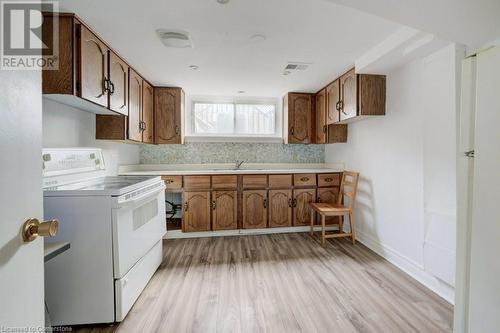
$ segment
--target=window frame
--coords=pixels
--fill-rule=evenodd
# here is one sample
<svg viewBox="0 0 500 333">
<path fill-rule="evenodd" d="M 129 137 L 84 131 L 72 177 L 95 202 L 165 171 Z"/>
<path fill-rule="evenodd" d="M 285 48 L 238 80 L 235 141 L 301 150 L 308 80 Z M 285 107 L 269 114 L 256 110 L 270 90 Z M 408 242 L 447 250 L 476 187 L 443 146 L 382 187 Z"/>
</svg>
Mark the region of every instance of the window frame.
<svg viewBox="0 0 500 333">
<path fill-rule="evenodd" d="M 244 142 L 283 143 L 282 122 L 282 109 L 280 100 L 276 98 L 248 98 L 226 97 L 220 97 L 216 98 L 212 97 L 195 96 L 188 98 L 186 105 L 186 115 L 185 138 L 186 142 Z M 195 103 L 219 104 L 239 104 L 274 105 L 275 109 L 275 126 L 274 133 L 269 135 L 239 135 L 217 134 L 198 134 L 194 133 L 195 120 L 194 113 L 194 107 Z"/>
</svg>

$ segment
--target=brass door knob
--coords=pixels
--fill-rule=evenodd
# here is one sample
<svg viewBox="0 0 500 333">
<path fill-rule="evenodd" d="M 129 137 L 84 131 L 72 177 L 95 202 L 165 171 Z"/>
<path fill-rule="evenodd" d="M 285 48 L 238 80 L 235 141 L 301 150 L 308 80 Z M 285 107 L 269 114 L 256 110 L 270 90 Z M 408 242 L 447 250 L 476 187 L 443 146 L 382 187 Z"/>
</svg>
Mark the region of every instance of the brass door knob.
<svg viewBox="0 0 500 333">
<path fill-rule="evenodd" d="M 37 236 L 48 237 L 52 237 L 56 235 L 58 231 L 59 222 L 55 219 L 46 221 L 40 223 L 38 219 L 33 218 L 26 221 L 23 225 L 22 231 L 22 235 L 24 242 L 30 242 L 34 240 Z"/>
</svg>

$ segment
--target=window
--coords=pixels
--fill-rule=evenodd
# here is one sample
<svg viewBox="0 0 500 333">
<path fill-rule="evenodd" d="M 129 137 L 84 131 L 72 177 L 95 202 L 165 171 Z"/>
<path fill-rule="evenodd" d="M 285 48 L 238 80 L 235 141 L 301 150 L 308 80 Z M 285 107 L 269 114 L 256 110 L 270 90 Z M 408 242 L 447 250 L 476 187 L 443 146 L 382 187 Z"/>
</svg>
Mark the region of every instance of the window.
<svg viewBox="0 0 500 333">
<path fill-rule="evenodd" d="M 277 115 L 275 103 L 253 103 L 233 102 L 223 103 L 194 101 L 191 105 L 191 135 L 195 136 L 212 137 L 279 137 L 280 135 L 277 126 Z"/>
</svg>

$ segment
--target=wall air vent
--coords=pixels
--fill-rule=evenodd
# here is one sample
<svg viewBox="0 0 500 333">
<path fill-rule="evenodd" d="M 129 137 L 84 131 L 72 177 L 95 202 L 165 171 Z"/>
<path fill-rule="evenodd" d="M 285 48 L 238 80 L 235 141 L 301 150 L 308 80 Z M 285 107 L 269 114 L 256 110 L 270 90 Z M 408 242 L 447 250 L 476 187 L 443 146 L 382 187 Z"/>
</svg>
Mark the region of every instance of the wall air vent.
<svg viewBox="0 0 500 333">
<path fill-rule="evenodd" d="M 305 70 L 309 67 L 310 63 L 296 62 L 289 62 L 284 69 L 286 71 L 290 71 Z"/>
</svg>

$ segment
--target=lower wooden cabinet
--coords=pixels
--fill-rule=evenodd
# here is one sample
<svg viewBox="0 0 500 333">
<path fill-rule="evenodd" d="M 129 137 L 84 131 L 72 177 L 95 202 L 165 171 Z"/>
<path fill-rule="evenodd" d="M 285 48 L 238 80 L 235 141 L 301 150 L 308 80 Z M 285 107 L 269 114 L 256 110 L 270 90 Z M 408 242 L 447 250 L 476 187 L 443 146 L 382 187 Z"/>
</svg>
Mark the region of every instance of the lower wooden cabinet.
<svg viewBox="0 0 500 333">
<path fill-rule="evenodd" d="M 310 224 L 310 219 L 311 209 L 309 203 L 315 202 L 316 198 L 316 189 L 295 189 L 294 192 L 293 204 L 294 208 L 294 217 L 293 226 L 302 226 Z"/>
<path fill-rule="evenodd" d="M 327 203 L 331 203 L 332 204 L 337 202 L 337 200 L 339 192 L 339 187 L 332 187 L 328 188 L 318 188 L 317 202 Z M 327 225 L 328 224 L 339 224 L 339 221 L 340 217 L 326 217 L 325 221 Z M 320 223 L 319 214 L 317 217 L 317 223 Z"/>
<path fill-rule="evenodd" d="M 247 190 L 243 192 L 243 199 L 242 203 L 243 217 L 243 229 L 258 228 L 267 228 L 267 211 L 268 213 L 267 190 Z"/>
<path fill-rule="evenodd" d="M 210 231 L 210 191 L 204 191 L 202 192 L 184 192 L 183 197 L 183 224 L 182 222 L 183 232 L 204 231 Z"/>
<path fill-rule="evenodd" d="M 292 190 L 269 190 L 269 227 L 290 227 L 292 224 L 292 209 L 293 203 L 292 194 Z"/>
<path fill-rule="evenodd" d="M 212 191 L 212 201 L 211 205 L 212 211 L 212 230 L 226 230 L 237 229 L 237 191 Z"/>
</svg>

